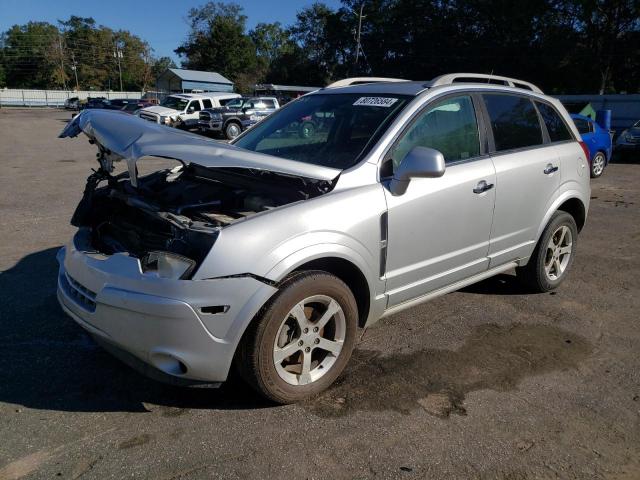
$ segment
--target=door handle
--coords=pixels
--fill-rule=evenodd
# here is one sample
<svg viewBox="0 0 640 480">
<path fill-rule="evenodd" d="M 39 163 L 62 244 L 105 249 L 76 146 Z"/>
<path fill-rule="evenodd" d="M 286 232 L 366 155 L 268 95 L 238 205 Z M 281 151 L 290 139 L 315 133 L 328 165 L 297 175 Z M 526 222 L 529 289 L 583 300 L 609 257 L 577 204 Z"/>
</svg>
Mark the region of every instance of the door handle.
<svg viewBox="0 0 640 480">
<path fill-rule="evenodd" d="M 559 170 L 559 167 L 555 166 L 551 164 L 548 164 L 544 170 L 544 174 L 546 174 L 548 175 L 555 172 Z"/>
<path fill-rule="evenodd" d="M 487 183 L 485 180 L 481 180 L 476 186 L 473 190 L 474 193 L 479 194 L 491 189 L 495 186 L 491 183 Z"/>
</svg>

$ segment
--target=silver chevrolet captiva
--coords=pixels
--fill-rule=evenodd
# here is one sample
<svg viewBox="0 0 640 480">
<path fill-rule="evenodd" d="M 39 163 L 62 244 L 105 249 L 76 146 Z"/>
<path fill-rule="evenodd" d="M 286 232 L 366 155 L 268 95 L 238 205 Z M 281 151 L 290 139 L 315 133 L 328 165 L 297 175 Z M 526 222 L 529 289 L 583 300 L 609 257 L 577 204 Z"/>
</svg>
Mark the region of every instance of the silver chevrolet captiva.
<svg viewBox="0 0 640 480">
<path fill-rule="evenodd" d="M 428 82 L 392 81 L 322 89 L 295 100 L 242 134 L 230 145 L 112 111 L 86 110 L 67 125 L 60 137 L 74 137 L 83 132 L 98 149 L 99 169 L 89 176 L 83 197 L 71 220 L 78 233 L 59 253 L 58 297 L 63 310 L 108 350 L 150 376 L 180 385 L 221 384 L 233 367 L 261 394 L 278 403 L 296 402 L 328 388 L 345 368 L 356 342 L 356 332 L 384 317 L 512 268 L 531 291 L 551 291 L 565 279 L 576 254 L 577 236 L 585 223 L 590 197 L 588 153 L 564 107 L 530 83 L 505 77 L 451 73 Z M 174 160 L 177 166 L 140 176 L 138 160 L 154 156 Z"/>
</svg>

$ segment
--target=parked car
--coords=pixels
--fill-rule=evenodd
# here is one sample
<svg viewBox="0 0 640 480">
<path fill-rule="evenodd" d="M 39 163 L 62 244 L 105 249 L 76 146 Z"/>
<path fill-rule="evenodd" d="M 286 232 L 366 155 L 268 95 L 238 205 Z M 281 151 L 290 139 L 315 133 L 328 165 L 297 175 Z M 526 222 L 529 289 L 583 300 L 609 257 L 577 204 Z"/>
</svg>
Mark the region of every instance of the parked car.
<svg viewBox="0 0 640 480">
<path fill-rule="evenodd" d="M 611 135 L 608 131 L 604 129 L 589 117 L 577 114 L 570 114 L 584 142 L 587 146 L 589 150 L 590 160 L 590 172 L 591 178 L 596 178 L 601 176 L 605 168 L 610 162 L 612 154 L 612 140 Z"/>
<path fill-rule="evenodd" d="M 616 150 L 625 153 L 633 152 L 640 153 L 640 119 L 630 127 L 622 132 L 621 133 L 616 142 Z"/>
<path fill-rule="evenodd" d="M 123 106 L 120 110 L 126 113 L 133 114 L 137 114 L 138 111 L 142 109 L 156 104 L 145 100 L 137 100 L 134 102 L 129 102 Z"/>
<path fill-rule="evenodd" d="M 140 102 L 140 99 L 139 99 L 120 98 L 122 99 L 110 99 L 109 102 L 110 105 L 119 109 L 121 109 L 125 106 L 129 104 L 136 104 Z"/>
<path fill-rule="evenodd" d="M 78 110 L 80 102 L 78 97 L 71 97 L 64 101 L 64 108 L 68 110 Z"/>
<path fill-rule="evenodd" d="M 198 126 L 199 114 L 203 109 L 221 107 L 231 100 L 242 97 L 238 94 L 232 93 L 212 92 L 207 93 L 191 94 L 174 94 L 167 97 L 160 104 L 147 107 L 141 110 L 137 115 L 142 119 L 161 124 L 178 128 L 185 129 Z"/>
<path fill-rule="evenodd" d="M 198 125 L 201 132 L 209 132 L 218 133 L 223 132 L 226 138 L 230 140 L 238 136 L 240 133 L 272 113 L 280 107 L 278 100 L 274 97 L 244 97 L 231 100 L 225 106 L 217 108 L 205 109 L 200 112 Z"/>
<path fill-rule="evenodd" d="M 122 108 L 122 105 L 112 104 L 111 101 L 103 97 L 95 97 L 93 98 L 89 97 L 86 102 L 80 105 L 80 110 L 89 109 L 96 109 L 119 110 Z"/>
<path fill-rule="evenodd" d="M 586 220 L 590 196 L 587 148 L 562 104 L 529 83 L 509 78 L 465 73 L 439 77 L 431 81 L 379 83 L 320 90 L 291 102 L 227 144 L 179 131 L 168 133 L 162 126 L 107 111 L 85 111 L 65 128 L 60 137 L 74 137 L 84 132 L 98 148 L 100 169 L 90 175 L 83 197 L 71 220 L 79 231 L 59 253 L 58 298 L 65 312 L 113 353 L 150 375 L 181 385 L 225 382 L 232 364 L 259 393 L 279 403 L 295 402 L 326 389 L 344 369 L 356 342 L 358 328 L 413 306 L 512 268 L 531 291 L 546 292 L 556 288 L 566 279 L 576 255 L 577 237 Z M 149 156 L 176 159 L 181 166 L 138 177 L 136 161 Z M 318 115 L 332 126 L 307 137 L 288 126 Z M 112 176 L 113 162 L 124 159 L 129 175 Z"/>
</svg>

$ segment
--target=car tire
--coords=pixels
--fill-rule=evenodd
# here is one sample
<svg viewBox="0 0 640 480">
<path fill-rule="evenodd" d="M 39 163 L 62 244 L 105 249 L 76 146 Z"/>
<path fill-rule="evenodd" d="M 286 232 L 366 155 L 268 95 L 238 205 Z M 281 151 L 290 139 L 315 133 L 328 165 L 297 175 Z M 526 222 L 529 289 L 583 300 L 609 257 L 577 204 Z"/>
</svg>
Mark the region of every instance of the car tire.
<svg viewBox="0 0 640 480">
<path fill-rule="evenodd" d="M 307 121 L 302 123 L 299 129 L 299 136 L 302 138 L 306 139 L 312 137 L 315 132 L 315 125 L 311 122 Z"/>
<path fill-rule="evenodd" d="M 516 268 L 517 278 L 536 292 L 547 292 L 555 289 L 564 281 L 573 262 L 575 255 L 578 235 L 576 222 L 569 213 L 562 211 L 557 211 L 552 216 L 544 230 L 526 266 Z"/>
<path fill-rule="evenodd" d="M 225 127 L 225 136 L 228 140 L 232 140 L 238 136 L 242 133 L 242 127 L 236 122 L 229 122 Z"/>
<path fill-rule="evenodd" d="M 262 309 L 241 340 L 235 359 L 236 366 L 240 374 L 256 391 L 269 400 L 281 404 L 298 402 L 321 392 L 330 386 L 342 372 L 349 360 L 355 344 L 358 313 L 356 301 L 349 287 L 336 276 L 320 271 L 299 272 L 286 280 L 272 300 Z"/>
<path fill-rule="evenodd" d="M 596 178 L 600 177 L 603 173 L 606 165 L 606 157 L 604 153 L 600 151 L 598 151 L 591 160 L 591 164 L 590 173 L 591 178 Z"/>
</svg>

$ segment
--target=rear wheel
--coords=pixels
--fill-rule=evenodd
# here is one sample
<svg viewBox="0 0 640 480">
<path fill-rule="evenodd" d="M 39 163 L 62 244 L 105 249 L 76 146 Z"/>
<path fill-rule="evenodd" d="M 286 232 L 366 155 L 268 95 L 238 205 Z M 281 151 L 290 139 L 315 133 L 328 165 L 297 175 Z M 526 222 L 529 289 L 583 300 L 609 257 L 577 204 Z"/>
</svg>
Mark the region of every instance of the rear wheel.
<svg viewBox="0 0 640 480">
<path fill-rule="evenodd" d="M 598 151 L 594 156 L 591 161 L 591 178 L 597 178 L 601 176 L 604 170 L 606 163 L 606 158 L 603 152 Z"/>
<path fill-rule="evenodd" d="M 566 277 L 574 259 L 577 243 L 577 228 L 574 218 L 569 214 L 563 211 L 557 211 L 551 218 L 540 239 L 527 265 L 516 269 L 517 277 L 524 283 L 538 292 L 546 292 L 557 288 Z"/>
<path fill-rule="evenodd" d="M 285 283 L 277 295 L 243 337 L 236 360 L 239 371 L 245 380 L 264 396 L 278 403 L 292 403 L 309 397 L 322 391 L 332 384 L 346 366 L 354 347 L 357 324 L 357 306 L 352 293 L 345 283 L 329 273 L 313 271 L 298 274 Z"/>
<path fill-rule="evenodd" d="M 238 123 L 234 122 L 229 122 L 225 128 L 225 135 L 228 140 L 231 140 L 239 136 L 242 131 L 241 127 Z"/>
</svg>

